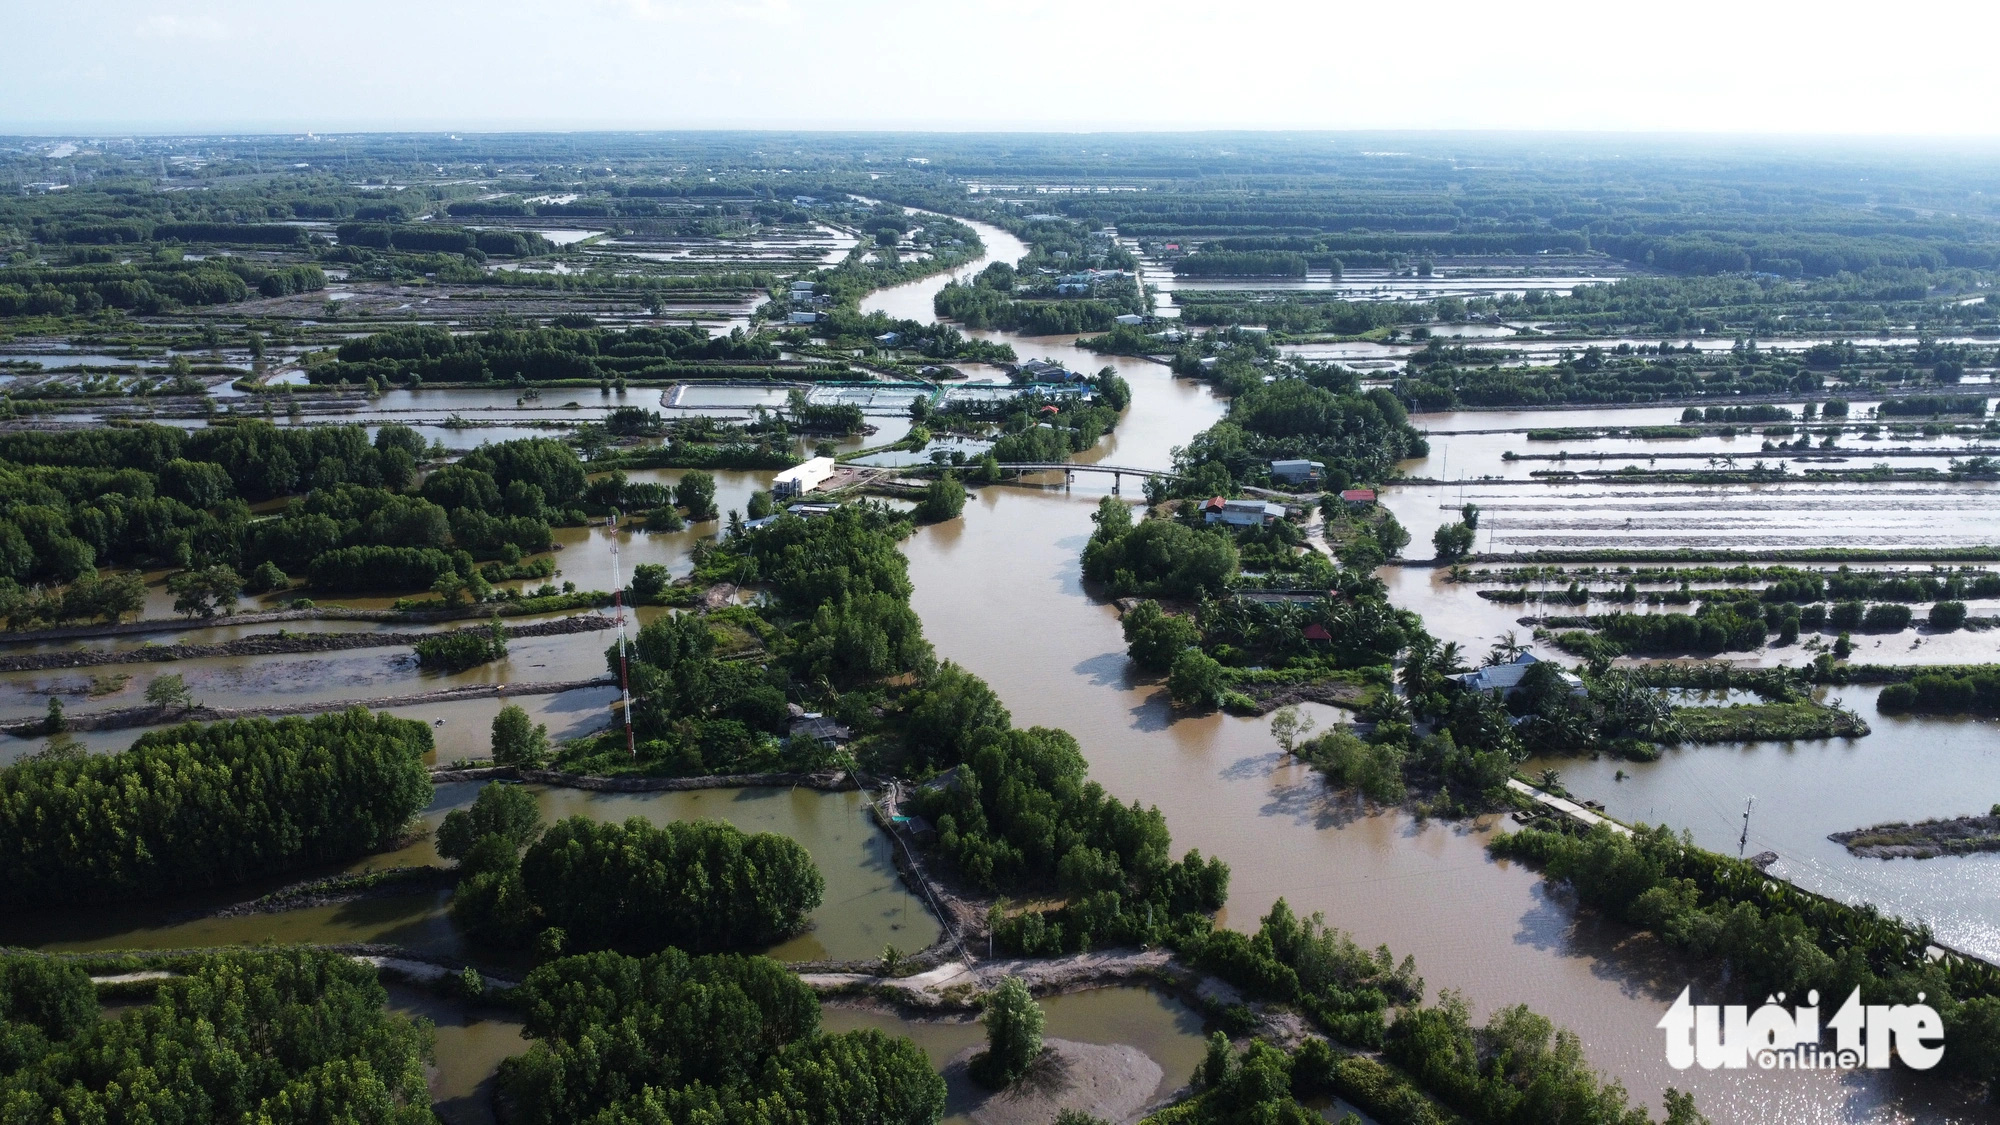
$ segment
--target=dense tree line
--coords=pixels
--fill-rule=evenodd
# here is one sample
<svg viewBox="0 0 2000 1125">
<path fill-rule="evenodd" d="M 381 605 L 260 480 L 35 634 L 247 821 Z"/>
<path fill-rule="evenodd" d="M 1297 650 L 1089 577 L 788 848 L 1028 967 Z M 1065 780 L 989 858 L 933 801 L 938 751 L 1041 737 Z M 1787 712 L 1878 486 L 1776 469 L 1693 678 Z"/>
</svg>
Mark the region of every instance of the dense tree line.
<svg viewBox="0 0 2000 1125">
<path fill-rule="evenodd" d="M 1703 604 L 1694 614 L 1667 613 L 1647 614 L 1618 613 L 1592 616 L 1590 623 L 1621 653 L 1654 653 L 1752 651 L 1762 647 L 1767 637 L 1768 624 L 1761 610 L 1732 601 L 1712 601 Z"/>
<path fill-rule="evenodd" d="M 1001 431 L 992 448 L 991 454 L 1001 462 L 1049 463 L 1065 461 L 1072 454 L 1089 450 L 1116 426 L 1119 413 L 1129 401 L 1129 385 L 1108 368 L 1096 378 L 1097 395 L 1091 399 L 1063 395 L 1047 398 L 1037 394 L 1019 396 L 1002 418 Z"/>
<path fill-rule="evenodd" d="M 1385 667 L 1401 649 L 1425 637 L 1420 618 L 1389 605 L 1382 584 L 1364 569 L 1314 571 L 1325 596 L 1303 601 L 1262 601 L 1251 592 L 1200 600 L 1193 615 L 1168 615 L 1153 601 L 1142 602 L 1126 613 L 1123 624 L 1130 657 L 1145 671 L 1170 673 L 1167 685 L 1177 704 L 1199 708 L 1216 706 L 1220 694 L 1239 674 L 1298 682 L 1325 678 L 1341 670 Z M 1187 661 L 1190 652 L 1214 662 L 1212 667 Z"/>
<path fill-rule="evenodd" d="M 782 614 L 796 623 L 787 631 L 791 646 L 787 664 L 804 679 L 828 678 L 837 685 L 852 685 L 918 668 L 932 657 L 908 598 L 911 588 L 898 542 L 911 529 L 906 517 L 882 508 L 847 505 L 828 516 L 808 519 L 789 515 L 743 539 L 743 554 L 756 565 L 755 573 L 775 595 Z"/>
<path fill-rule="evenodd" d="M 1434 337 L 1428 349 L 1414 357 L 1408 372 L 1393 386 L 1396 396 L 1414 410 L 1437 411 L 1468 406 L 1643 403 L 1677 398 L 1810 393 L 1820 389 L 1824 379 L 1794 360 L 1769 359 L 1741 362 L 1685 355 L 1649 359 L 1627 358 L 1591 345 L 1581 355 L 1546 368 L 1503 367 L 1493 349 L 1442 346 Z M 1726 414 L 1720 413 L 1711 421 L 1723 421 Z"/>
<path fill-rule="evenodd" d="M 551 826 L 521 859 L 522 892 L 544 922 L 565 931 L 569 948 L 648 951 L 671 945 L 696 953 L 767 946 L 798 933 L 823 896 L 824 882 L 806 851 L 790 838 L 770 833 L 746 834 L 722 821 L 690 821 L 653 825 L 638 817 L 617 825 L 575 816 Z"/>
<path fill-rule="evenodd" d="M 863 346 L 876 347 L 878 337 L 893 333 L 896 340 L 887 346 L 898 353 L 914 353 L 928 360 L 959 360 L 977 362 L 1010 363 L 1016 359 L 1012 345 L 968 337 L 955 326 L 936 322 L 892 318 L 881 312 L 862 313 L 856 309 L 842 306 L 825 313 L 813 330 L 815 335 L 825 336 L 830 347 Z"/>
<path fill-rule="evenodd" d="M 783 680 L 747 661 L 717 659 L 715 633 L 707 616 L 688 613 L 661 617 L 642 628 L 623 662 L 615 644 L 606 650 L 607 666 L 614 676 L 626 669 L 634 700 L 633 724 L 641 758 L 660 771 L 682 774 L 754 772 L 777 765 L 776 738 L 786 732 L 789 721 Z"/>
<path fill-rule="evenodd" d="M 936 314 L 970 330 L 999 329 L 1036 337 L 1108 330 L 1114 326 L 1117 315 L 1138 311 L 1126 303 L 1092 299 L 1021 299 L 1006 291 L 954 282 L 941 289 L 933 300 Z"/>
<path fill-rule="evenodd" d="M 1083 552 L 1082 565 L 1085 578 L 1103 583 L 1112 597 L 1142 594 L 1155 597 L 1192 598 L 1218 595 L 1237 571 L 1239 561 L 1236 546 L 1227 530 L 1219 527 L 1196 527 L 1173 519 L 1147 518 L 1134 523 L 1130 509 L 1116 497 L 1105 497 L 1093 517 L 1097 526 Z"/>
<path fill-rule="evenodd" d="M 355 710 L 314 717 L 184 725 L 146 733 L 125 752 L 105 756 L 30 758 L 0 771 L 0 895 L 13 902 L 77 902 L 157 896 L 210 887 L 356 857 L 395 843 L 432 794 L 423 757 L 433 748 L 429 728 L 421 723 Z"/>
<path fill-rule="evenodd" d="M 819 1031 L 819 1004 L 813 993 L 782 965 L 760 958 L 724 956 L 694 957 L 672 949 L 641 960 L 609 953 L 564 958 L 537 967 L 521 986 L 527 1036 L 535 1041 L 527 1053 L 503 1061 L 499 1081 L 503 1094 L 523 1125 L 553 1125 L 586 1120 L 608 1125 L 710 1120 L 753 1125 L 934 1125 L 944 1110 L 945 1086 L 922 1051 L 907 1039 L 892 1039 L 872 1030 L 827 1035 Z"/>
<path fill-rule="evenodd" d="M 1301 459 L 1323 463 L 1322 487 L 1332 491 L 1382 479 L 1400 460 L 1428 455 L 1428 443 L 1408 422 L 1405 408 L 1389 390 L 1379 388 L 1361 393 L 1352 374 L 1324 367 L 1274 372 L 1278 377 L 1266 383 L 1267 368 L 1239 354 L 1228 354 L 1209 370 L 1193 365 L 1192 370 L 1229 388 L 1233 395 L 1228 416 L 1195 437 L 1177 461 L 1188 495 L 1208 491 L 1213 479 L 1202 474 L 1208 465 L 1220 466 L 1229 482 L 1267 481 L 1270 460 Z"/>
<path fill-rule="evenodd" d="M 1877 413 L 1884 417 L 1962 415 L 1983 416 L 1986 412 L 1986 399 L 1982 396 L 1951 396 L 1930 395 L 1886 399 L 1877 406 Z"/>
<path fill-rule="evenodd" d="M 496 944 L 521 944 L 535 938 L 539 948 L 578 951 L 613 949 L 644 953 L 672 946 L 697 953 L 766 947 L 799 932 L 822 899 L 825 883 L 809 855 L 791 838 L 768 833 L 746 834 L 722 821 L 678 821 L 656 826 L 637 816 L 617 825 L 573 816 L 544 830 L 532 796 L 519 788 L 497 785 L 485 787 L 470 809 L 453 811 L 438 831 L 439 854 L 458 862 L 461 879 L 451 910 L 475 937 Z"/>
<path fill-rule="evenodd" d="M 1908 1003 L 1920 992 L 1943 1018 L 1949 1049 L 1941 1066 L 1948 1072 L 1987 1084 L 2000 1078 L 2000 979 L 1990 967 L 1953 956 L 1931 959 L 1929 933 L 1883 916 L 1870 907 L 1845 905 L 1771 880 L 1745 861 L 1701 850 L 1662 826 L 1622 837 L 1601 826 L 1586 836 L 1531 829 L 1497 836 L 1487 845 L 1495 854 L 1535 862 L 1551 880 L 1569 883 L 1584 904 L 1653 933 L 1669 946 L 1699 960 L 1728 966 L 1734 1000 L 1750 1002 L 1780 991 L 1799 996 L 1816 987 L 1825 996 L 1843 996 L 1858 986 L 1873 1004 Z"/>
<path fill-rule="evenodd" d="M 769 362 L 777 357 L 772 344 L 736 333 L 712 338 L 697 328 L 639 327 L 622 331 L 594 328 L 495 329 L 473 335 L 457 335 L 440 328 L 417 326 L 396 329 L 347 342 L 338 351 L 338 362 L 316 368 L 310 373 L 316 382 L 359 381 L 371 377 L 401 384 L 414 377 L 426 382 L 539 381 L 669 377 L 682 365 L 710 362 Z"/>
<path fill-rule="evenodd" d="M 434 1047 L 430 1027 L 384 1009 L 388 997 L 373 968 L 340 954 L 299 949 L 262 949 L 204 957 L 161 984 L 155 998 L 112 1019 L 100 1010 L 91 981 L 82 968 L 41 958 L 13 956 L 0 963 L 0 1103 L 20 1121 L 94 1121 L 108 1125 L 240 1121 L 272 1125 L 307 1125 L 335 1121 L 369 1125 L 434 1125 L 424 1069 Z"/>
<path fill-rule="evenodd" d="M 226 566 L 244 575 L 269 566 L 278 577 L 309 574 L 325 590 L 428 590 L 449 574 L 470 582 L 475 558 L 509 557 L 550 548 L 550 522 L 580 522 L 585 483 L 582 466 L 565 443 L 542 438 L 486 446 L 427 479 L 421 496 L 401 491 L 413 483 L 425 442 L 407 426 L 384 426 L 371 443 L 363 426 L 279 428 L 263 422 L 246 422 L 189 432 L 163 427 L 15 435 L 0 444 L 0 583 L 72 583 L 108 566 Z M 276 519 L 254 519 L 246 502 L 306 491 Z"/>
<path fill-rule="evenodd" d="M 335 229 L 342 245 L 374 249 L 464 254 L 470 252 L 523 256 L 549 253 L 554 247 L 539 234 L 531 231 L 496 230 L 477 230 L 440 224 L 410 224 L 342 223 Z"/>
<path fill-rule="evenodd" d="M 1385 945 L 1371 951 L 1358 946 L 1345 932 L 1326 926 L 1323 916 L 1298 917 L 1281 898 L 1252 935 L 1229 929 L 1196 928 L 1176 940 L 1179 951 L 1196 966 L 1236 984 L 1254 998 L 1293 1005 L 1339 1041 L 1355 1048 L 1379 1048 L 1383 1042 L 1390 1007 L 1421 1004 L 1425 987 L 1410 956 L 1397 963 Z"/>
<path fill-rule="evenodd" d="M 239 302 L 256 295 L 272 297 L 324 289 L 326 277 L 318 265 L 271 266 L 226 257 L 199 261 L 0 268 L 0 317 L 86 315 L 106 309 L 117 309 L 152 316 L 184 308 Z"/>
<path fill-rule="evenodd" d="M 1989 669 L 1941 669 L 1934 671 L 1920 671 L 1908 682 L 1891 684 L 1883 688 L 1876 703 L 1882 713 L 1943 714 L 2000 714 L 2000 671 Z"/>
<path fill-rule="evenodd" d="M 1165 821 L 1157 810 L 1121 804 L 1085 777 L 1087 768 L 1073 738 L 1064 732 L 1042 728 L 1023 730 L 990 726 L 966 736 L 967 747 L 951 785 L 921 800 L 917 807 L 937 823 L 940 850 L 966 878 L 983 887 L 1004 893 L 1057 890 L 1070 901 L 1054 911 L 1030 911 L 999 920 L 995 936 L 1008 949 L 1039 956 L 1095 947 L 1153 942 L 1187 916 L 1207 916 L 1220 908 L 1227 896 L 1228 866 L 1193 851 L 1173 861 Z"/>
<path fill-rule="evenodd" d="M 1180 277 L 1304 277 L 1307 272 L 1307 260 L 1305 254 L 1283 251 L 1247 251 L 1206 250 L 1173 261 L 1173 272 Z"/>
<path fill-rule="evenodd" d="M 72 581 L 96 565 L 225 565 L 247 574 L 269 564 L 280 574 L 308 574 L 326 589 L 428 589 L 449 573 L 470 580 L 473 558 L 517 557 L 550 548 L 550 522 L 578 522 L 585 489 L 584 471 L 570 448 L 559 440 L 535 439 L 485 446 L 427 479 L 421 496 L 400 491 L 413 483 L 425 443 L 407 426 L 383 426 L 371 444 L 362 426 L 282 428 L 253 421 L 181 434 L 164 427 L 17 436 L 0 454 L 36 464 L 13 472 L 0 460 L 0 577 L 23 581 Z M 276 519 L 254 520 L 244 502 L 293 492 L 307 491 Z M 91 469 L 69 467 L 94 461 L 133 468 Z"/>
<path fill-rule="evenodd" d="M 54 232 L 56 240 L 76 244 L 116 244 L 152 241 L 288 247 L 305 246 L 310 234 L 305 228 L 289 225 L 182 220 L 151 224 L 136 222 L 92 224 L 82 223 L 59 228 Z"/>
</svg>

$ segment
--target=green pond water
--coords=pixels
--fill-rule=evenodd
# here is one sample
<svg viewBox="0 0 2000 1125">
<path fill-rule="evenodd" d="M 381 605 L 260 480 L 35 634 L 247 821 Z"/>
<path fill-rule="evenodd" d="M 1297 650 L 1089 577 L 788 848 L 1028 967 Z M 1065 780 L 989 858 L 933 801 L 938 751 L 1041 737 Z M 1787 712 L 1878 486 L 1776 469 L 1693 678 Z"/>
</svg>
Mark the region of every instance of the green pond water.
<svg viewBox="0 0 2000 1125">
<path fill-rule="evenodd" d="M 534 786 L 546 820 L 578 815 L 619 822 L 636 815 L 656 824 L 677 820 L 722 819 L 750 832 L 772 831 L 795 839 L 809 851 L 827 883 L 824 900 L 805 932 L 765 952 L 786 961 L 875 958 L 890 944 L 911 953 L 936 941 L 942 928 L 920 901 L 905 889 L 893 867 L 890 839 L 872 824 L 864 795 L 799 789 L 723 789 L 670 793 L 608 794 Z M 282 879 L 179 898 L 170 903 L 18 912 L 0 923 L 0 943 L 53 950 L 178 949 L 270 941 L 319 943 L 382 942 L 437 955 L 461 955 L 464 943 L 448 914 L 449 891 L 439 890 L 287 911 L 219 918 L 188 916 L 255 898 L 283 884 L 324 872 L 297 872 Z M 405 847 L 350 863 L 343 870 L 356 871 L 441 863 L 428 836 Z M 425 826 L 433 829 L 451 809 L 471 804 L 480 783 L 439 785 L 436 798 L 423 815 Z"/>
</svg>

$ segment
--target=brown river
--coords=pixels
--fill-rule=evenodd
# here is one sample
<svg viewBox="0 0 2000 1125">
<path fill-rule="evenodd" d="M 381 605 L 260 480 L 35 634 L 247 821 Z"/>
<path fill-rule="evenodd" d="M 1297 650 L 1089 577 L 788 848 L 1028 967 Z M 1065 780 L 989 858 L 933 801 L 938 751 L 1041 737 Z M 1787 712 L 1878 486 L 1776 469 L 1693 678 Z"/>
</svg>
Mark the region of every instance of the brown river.
<svg viewBox="0 0 2000 1125">
<path fill-rule="evenodd" d="M 1053 473 L 1040 484 L 981 488 L 960 519 L 923 529 L 907 543 L 916 607 L 938 652 L 988 679 L 1020 723 L 1064 727 L 1079 739 L 1095 778 L 1120 798 L 1159 806 L 1181 846 L 1223 857 L 1234 871 L 1227 924 L 1250 929 L 1277 898 L 1416 961 L 1430 991 L 1459 990 L 1480 1014 L 1521 1002 L 1580 1034 L 1589 1060 L 1654 1108 L 1664 1086 L 1691 1088 L 1715 1122 L 1992 1121 L 1897 1073 L 1859 1077 L 1668 1069 L 1656 1022 L 1680 989 L 1706 974 L 1620 926 L 1583 914 L 1526 868 L 1489 859 L 1481 845 L 1500 824 L 1426 822 L 1359 804 L 1279 753 L 1263 720 L 1218 715 L 1175 718 L 1161 686 L 1129 667 L 1115 610 L 1082 587 L 1077 562 L 1108 479 L 1079 473 L 1071 490 Z M 1877 748 L 1707 747 L 1674 754 L 1620 782 L 1608 779 L 1608 763 L 1558 763 L 1572 788 L 1610 801 L 1615 814 L 1688 826 L 1709 844 L 1741 785 L 1775 793 L 1812 774 L 1813 811 L 1776 814 L 1765 832 L 1787 853 L 1860 884 L 1868 868 L 1845 869 L 1809 839 L 1893 808 L 1901 815 L 1953 811 L 1946 779 L 1912 790 L 1910 806 L 1879 797 L 1897 777 L 1895 749 L 1925 738 L 1918 727 Z M 827 876 L 827 896 L 807 934 L 771 952 L 789 960 L 878 957 L 886 944 L 913 951 L 935 939 L 938 924 L 904 892 L 856 795 L 756 790 L 616 796 L 547 789 L 538 794 L 547 815 L 710 817 L 799 837 Z M 441 953 L 458 949 L 442 892 L 227 919 L 173 917 L 163 910 L 74 911 L 8 919 L 0 941 L 66 949 L 161 948 L 262 940 L 393 941 Z M 202 702 L 225 706 L 407 694 L 453 683 L 553 681 L 600 675 L 608 632 L 516 641 L 507 661 L 457 677 L 419 676 L 404 649 L 364 649 L 309 656 L 176 663 Z M 1667 490 L 1630 497 L 1537 485 L 1480 494 L 1504 540 L 1540 541 L 1529 520 L 1558 520 L 1569 538 L 1623 537 L 1626 517 L 1679 523 L 1678 533 L 1786 543 L 1811 503 L 1784 486 L 1672 511 Z M 1225 402 L 1151 361 L 1083 353 L 1071 339 L 979 334 L 1011 343 L 1022 361 L 1044 357 L 1087 372 L 1112 365 L 1131 383 L 1135 398 L 1115 434 L 1077 460 L 1155 468 L 1224 413 Z M 1139 1046 L 1163 1066 L 1163 1091 L 1184 1082 L 1200 1050 L 1198 1021 L 1184 1007 L 1140 989 L 1106 989 L 1052 1002 L 1050 1034 Z M 453 1120 L 482 1120 L 492 1067 L 523 1045 L 511 1021 L 448 1010 L 412 992 L 395 1002 L 440 1022 L 438 1095 Z M 692 545 L 719 530 L 712 522 L 667 536 L 595 528 L 563 532 L 559 582 L 608 589 L 613 544 L 622 570 L 653 561 L 685 574 Z M 163 664 L 0 675 L 0 718 L 35 716 L 57 691 L 72 711 L 130 705 Z M 1424 612 L 1433 632 L 1481 648 L 1522 613 L 1437 582 L 1428 569 L 1385 569 L 1396 602 Z M 1949 530 L 1944 521 L 1991 519 L 1952 496 L 1915 493 L 1849 502 L 1882 513 L 1880 538 L 1993 540 L 1982 530 Z M 1967 869 L 1940 867 L 1882 892 L 1894 904 L 1936 905 L 1933 915 L 1979 917 L 1998 863 Z M 483 756 L 496 699 L 399 709 L 434 725 L 440 761 Z M 610 688 L 519 699 L 560 737 L 603 724 Z M 1927 765 L 1995 780 L 1987 724 L 1958 728 Z M 1388 501 L 1423 547 L 1457 488 L 1391 490 Z M 871 295 L 863 308 L 927 321 L 941 276 Z M 975 1028 L 930 1023 L 907 1027 L 936 1058 L 948 1057 Z M 770 474 L 717 474 L 721 507 L 738 507 Z M 1026 252 L 1012 235 L 980 224 L 990 254 L 959 274 Z M 904 1025 L 896 1016 L 829 1009 L 828 1027 Z M 442 786 L 428 821 L 471 799 L 474 786 Z M 264 893 L 256 886 L 174 908 L 191 914 Z M 355 867 L 435 861 L 426 843 Z M 131 673 L 132 683 L 92 699 L 93 672 Z M 1749 520 L 1727 522 L 1731 506 L 1756 497 L 1769 505 Z M 94 750 L 125 746 L 135 731 L 85 735 Z M 1603 424 L 1546 412 L 1527 425 Z M 35 749 L 36 741 L 5 739 L 0 759 Z M 1436 428 L 1495 428 L 1468 414 Z M 1311 708 L 1321 726 L 1340 719 L 1331 708 Z M 674 471 L 631 475 L 671 484 Z M 219 639 L 226 623 L 190 639 Z M 1740 778 L 1721 762 L 1751 763 Z"/>
</svg>

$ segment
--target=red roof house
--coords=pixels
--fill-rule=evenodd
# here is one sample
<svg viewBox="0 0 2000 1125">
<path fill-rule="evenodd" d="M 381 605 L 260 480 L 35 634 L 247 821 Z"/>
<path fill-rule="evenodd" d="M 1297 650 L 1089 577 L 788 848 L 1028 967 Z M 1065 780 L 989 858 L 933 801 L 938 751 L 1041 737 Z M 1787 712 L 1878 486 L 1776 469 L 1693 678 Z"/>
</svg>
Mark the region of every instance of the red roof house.
<svg viewBox="0 0 2000 1125">
<path fill-rule="evenodd" d="M 1327 642 L 1332 639 L 1328 630 L 1321 624 L 1315 622 L 1308 625 L 1303 633 L 1306 640 L 1316 642 Z"/>
<path fill-rule="evenodd" d="M 1347 489 L 1340 492 L 1340 499 L 1348 504 L 1370 505 L 1376 502 L 1376 492 L 1372 489 Z"/>
</svg>

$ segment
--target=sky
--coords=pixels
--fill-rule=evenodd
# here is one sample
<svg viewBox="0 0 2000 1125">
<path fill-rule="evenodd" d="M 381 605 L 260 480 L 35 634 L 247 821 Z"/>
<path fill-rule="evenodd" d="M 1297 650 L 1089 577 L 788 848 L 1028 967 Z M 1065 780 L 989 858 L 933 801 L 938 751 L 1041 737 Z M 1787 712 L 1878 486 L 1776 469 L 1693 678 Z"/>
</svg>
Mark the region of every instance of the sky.
<svg viewBox="0 0 2000 1125">
<path fill-rule="evenodd" d="M 2000 8 L 1993 0 L 1903 0 L 1895 5 L 1712 0 L 1659 4 L 1525 0 L 1515 3 L 1208 0 L 697 0 L 363 0 L 310 4 L 284 0 L 0 0 L 0 132 L 770 128 L 930 130 L 1459 129 L 2000 137 L 2000 97 L 1989 78 Z"/>
</svg>

